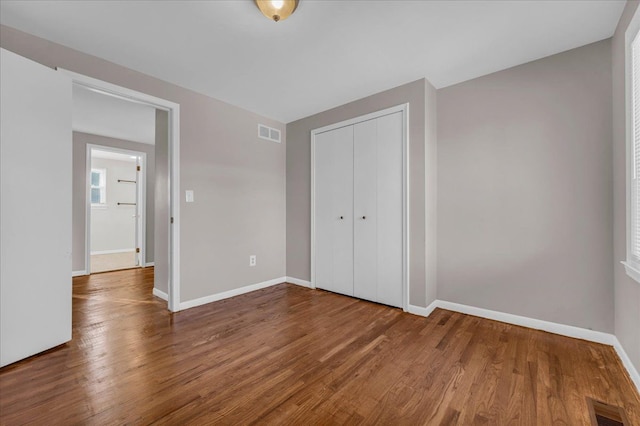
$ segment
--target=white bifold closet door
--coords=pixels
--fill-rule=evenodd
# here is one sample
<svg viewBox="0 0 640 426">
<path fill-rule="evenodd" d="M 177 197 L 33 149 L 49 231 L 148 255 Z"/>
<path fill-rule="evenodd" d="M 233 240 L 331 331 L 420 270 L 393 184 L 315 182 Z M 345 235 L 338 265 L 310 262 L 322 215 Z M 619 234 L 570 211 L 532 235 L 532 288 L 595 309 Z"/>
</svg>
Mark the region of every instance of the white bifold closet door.
<svg viewBox="0 0 640 426">
<path fill-rule="evenodd" d="M 354 293 L 356 297 L 399 307 L 402 306 L 402 139 L 402 112 L 355 124 L 354 131 Z"/>
<path fill-rule="evenodd" d="M 315 135 L 314 167 L 315 175 L 315 287 L 402 308 L 403 258 L 403 112 L 398 112 Z"/>
<path fill-rule="evenodd" d="M 316 135 L 315 163 L 319 165 L 315 172 L 316 183 L 315 188 L 316 248 L 315 279 L 317 287 L 347 295 L 353 295 L 353 154 L 353 126 L 347 126 L 336 130 Z"/>
</svg>

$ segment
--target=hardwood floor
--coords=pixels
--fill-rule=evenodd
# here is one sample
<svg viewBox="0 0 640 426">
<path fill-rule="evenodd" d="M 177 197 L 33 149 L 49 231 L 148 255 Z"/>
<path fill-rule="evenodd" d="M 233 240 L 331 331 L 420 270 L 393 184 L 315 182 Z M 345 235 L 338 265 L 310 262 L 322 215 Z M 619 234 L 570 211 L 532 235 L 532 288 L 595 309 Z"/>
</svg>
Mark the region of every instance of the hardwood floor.
<svg viewBox="0 0 640 426">
<path fill-rule="evenodd" d="M 0 370 L 0 424 L 5 425 L 28 424 L 283 424 L 457 424 L 590 425 L 587 397 L 622 407 L 632 425 L 640 425 L 640 401 L 612 348 L 596 344 L 438 309 L 427 319 L 396 309 L 322 291 L 284 284 L 174 314 L 167 313 L 166 302 L 151 296 L 153 273 L 150 268 L 115 272 L 74 279 L 73 340 L 67 344 Z"/>
</svg>

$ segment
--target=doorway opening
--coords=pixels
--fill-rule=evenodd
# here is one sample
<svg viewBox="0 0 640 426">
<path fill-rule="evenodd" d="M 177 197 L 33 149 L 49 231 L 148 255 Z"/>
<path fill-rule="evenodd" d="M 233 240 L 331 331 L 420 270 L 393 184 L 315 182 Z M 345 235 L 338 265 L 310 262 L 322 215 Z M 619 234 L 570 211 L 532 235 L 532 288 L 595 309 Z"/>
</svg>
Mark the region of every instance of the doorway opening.
<svg viewBox="0 0 640 426">
<path fill-rule="evenodd" d="M 104 146 L 87 145 L 87 195 L 88 205 L 86 256 L 89 274 L 147 266 L 146 233 L 146 219 L 147 215 L 146 196 L 147 156 L 145 152 L 134 151 Z"/>
<path fill-rule="evenodd" d="M 74 89 L 79 88 L 83 90 L 99 94 L 109 98 L 149 107 L 154 111 L 156 130 L 160 129 L 164 139 L 162 143 L 165 148 L 161 153 L 156 152 L 156 186 L 152 189 L 149 185 L 147 193 L 155 193 L 155 211 L 154 244 L 150 245 L 147 240 L 146 248 L 147 254 L 153 246 L 154 285 L 153 294 L 167 301 L 169 310 L 175 312 L 180 311 L 180 251 L 179 240 L 180 230 L 179 163 L 180 141 L 180 105 L 170 101 L 109 83 L 70 71 L 58 68 L 58 70 L 71 78 Z M 85 270 L 79 270 L 74 267 L 74 275 L 87 275 L 90 259 L 86 259 L 84 266 Z M 85 233 L 89 234 L 89 221 L 85 222 Z M 152 266 L 146 258 L 139 262 L 146 262 L 146 266 Z M 86 202 L 84 208 L 90 208 L 90 203 Z M 90 181 L 90 170 L 85 178 Z M 90 250 L 80 250 L 80 253 L 88 253 Z M 82 194 L 92 195 L 81 190 Z M 151 205 L 147 200 L 147 209 Z M 81 159 L 86 162 L 86 155 Z M 74 256 L 79 251 L 73 250 Z M 163 169 L 160 174 L 159 167 Z M 147 215 L 147 227 L 149 222 Z"/>
</svg>

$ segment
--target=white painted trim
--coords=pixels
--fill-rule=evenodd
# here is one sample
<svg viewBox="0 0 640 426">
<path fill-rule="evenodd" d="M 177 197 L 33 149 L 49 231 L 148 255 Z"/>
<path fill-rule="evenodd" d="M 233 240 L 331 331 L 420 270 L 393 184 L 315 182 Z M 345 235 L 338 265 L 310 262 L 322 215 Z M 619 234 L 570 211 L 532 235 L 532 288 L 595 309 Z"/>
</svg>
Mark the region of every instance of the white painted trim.
<svg viewBox="0 0 640 426">
<path fill-rule="evenodd" d="M 147 190 L 147 168 L 148 166 L 146 153 L 142 153 L 136 160 L 136 167 L 141 169 L 136 171 L 136 179 L 137 183 L 136 188 L 136 211 L 137 217 L 135 218 L 136 228 L 136 247 L 140 247 L 140 252 L 137 256 L 138 266 L 145 267 L 147 250 L 146 242 L 147 204 L 146 198 Z"/>
<path fill-rule="evenodd" d="M 169 296 L 168 304 L 169 310 L 175 312 L 180 310 L 180 170 L 180 105 L 176 103 L 90 77 L 57 67 L 57 70 L 71 77 L 73 83 L 103 94 L 151 106 L 169 112 L 169 139 L 170 175 L 169 179 L 170 193 L 170 215 L 174 220 L 173 224 L 167 224 L 169 231 Z"/>
<path fill-rule="evenodd" d="M 435 308 L 439 308 L 511 324 L 544 331 L 560 335 L 608 345 L 613 347 L 627 371 L 638 392 L 640 392 L 640 375 L 628 356 L 623 347 L 615 335 L 557 323 L 480 308 L 456 303 L 439 300 L 436 300 L 426 308 L 409 305 L 409 313 L 422 316 L 427 317 L 432 313 Z"/>
<path fill-rule="evenodd" d="M 624 366 L 627 370 L 632 381 L 640 394 L 640 374 L 631 361 L 623 347 L 615 335 L 614 337 L 614 342 L 613 346 L 621 360 Z"/>
<path fill-rule="evenodd" d="M 313 288 L 310 281 L 308 281 L 292 277 L 286 277 L 286 282 L 289 283 L 308 288 Z"/>
<path fill-rule="evenodd" d="M 135 248 L 129 248 L 127 249 L 105 250 L 103 251 L 91 251 L 90 254 L 93 255 L 111 254 L 120 253 L 124 253 L 135 252 Z"/>
<path fill-rule="evenodd" d="M 90 236 L 91 232 L 90 220 L 92 212 L 91 197 L 91 184 L 90 186 L 91 178 L 91 149 L 86 145 L 85 160 L 85 226 L 85 244 L 84 248 L 85 268 L 87 274 L 91 274 L 90 250 L 91 244 L 91 240 Z"/>
<path fill-rule="evenodd" d="M 407 111 L 408 103 L 404 103 L 388 108 L 382 110 L 376 111 L 350 119 L 324 126 L 320 128 L 314 129 L 311 132 L 314 136 L 318 134 L 338 129 L 344 127 L 360 123 L 366 121 L 375 119 L 384 116 L 403 111 Z"/>
<path fill-rule="evenodd" d="M 310 288 L 315 289 L 316 287 L 315 283 L 316 269 L 315 265 L 316 251 L 316 234 L 315 230 L 316 226 L 316 220 L 315 216 L 316 206 L 315 195 L 316 191 L 315 188 L 316 184 L 315 169 L 315 147 L 316 143 L 315 141 L 316 135 L 312 129 L 310 137 L 311 137 L 310 145 L 311 157 L 310 182 L 311 214 L 310 223 L 311 227 L 310 266 Z"/>
<path fill-rule="evenodd" d="M 493 320 L 545 331 L 556 334 L 595 342 L 609 345 L 613 345 L 615 337 L 611 334 L 595 331 L 573 326 L 556 323 L 512 314 L 480 308 L 439 300 L 437 300 L 437 307 L 444 309 Z"/>
<path fill-rule="evenodd" d="M 286 277 L 280 277 L 274 279 L 238 288 L 192 300 L 187 301 L 180 303 L 180 309 L 183 310 L 222 300 L 243 294 L 254 291 L 286 282 Z"/>
<path fill-rule="evenodd" d="M 180 291 L 180 210 L 180 105 L 174 104 L 176 106 L 169 109 L 169 132 L 170 136 L 168 149 L 170 158 L 170 203 L 171 215 L 170 217 L 174 219 L 173 223 L 168 224 L 170 230 L 169 235 L 170 254 L 169 257 L 169 272 L 170 276 L 169 287 L 169 309 L 174 312 L 180 311 Z"/>
<path fill-rule="evenodd" d="M 426 307 L 421 307 L 409 304 L 409 307 L 407 311 L 409 313 L 425 317 L 427 317 L 436 309 L 438 300 L 436 300 Z"/>
<path fill-rule="evenodd" d="M 114 250 L 98 251 L 90 252 L 91 243 L 91 214 L 94 207 L 90 202 L 91 190 L 90 178 L 92 170 L 96 169 L 92 167 L 93 151 L 95 150 L 130 155 L 134 155 L 140 158 L 140 165 L 143 172 L 138 176 L 138 172 L 136 170 L 136 180 L 138 180 L 136 191 L 136 211 L 140 217 L 136 219 L 135 239 L 136 243 L 140 248 L 140 253 L 138 257 L 140 260 L 140 266 L 144 266 L 144 259 L 146 255 L 146 180 L 147 155 L 145 152 L 113 147 L 104 145 L 86 143 L 86 150 L 87 172 L 86 191 L 87 197 L 86 202 L 89 206 L 86 210 L 87 214 L 85 220 L 86 231 L 85 238 L 85 250 L 90 253 L 86 254 L 86 268 L 90 273 L 90 255 L 99 254 L 106 254 L 127 252 L 131 251 L 135 252 L 135 248 L 131 249 Z"/>
<path fill-rule="evenodd" d="M 155 265 L 155 263 L 153 262 L 146 262 L 144 266 L 142 267 L 154 267 Z"/>
<path fill-rule="evenodd" d="M 168 301 L 168 294 L 154 287 L 153 290 L 153 295 L 162 299 L 166 301 Z"/>
<path fill-rule="evenodd" d="M 78 271 L 72 271 L 72 277 L 83 276 L 89 275 L 88 274 L 86 270 L 80 270 Z"/>
<path fill-rule="evenodd" d="M 350 119 L 319 128 L 311 131 L 311 281 L 310 288 L 316 288 L 315 283 L 315 254 L 316 236 L 315 227 L 316 223 L 315 216 L 315 143 L 316 135 L 329 131 L 363 122 L 399 112 L 403 112 L 403 163 L 402 167 L 403 179 L 402 185 L 403 199 L 402 213 L 403 221 L 402 227 L 403 229 L 403 258 L 402 307 L 404 311 L 409 311 L 409 260 L 410 256 L 409 247 L 409 165 L 408 157 L 409 137 L 409 104 L 405 103 Z"/>
<path fill-rule="evenodd" d="M 622 261 L 621 263 L 623 264 L 625 268 L 626 274 L 637 282 L 640 283 L 640 271 L 636 266 L 636 262 Z"/>
<path fill-rule="evenodd" d="M 410 218 L 409 198 L 410 190 L 410 182 L 409 177 L 410 173 L 409 150 L 410 137 L 409 132 L 409 125 L 410 105 L 407 103 L 400 106 L 403 113 L 403 134 L 402 159 L 403 163 L 402 167 L 403 177 L 402 200 L 403 206 L 403 222 L 402 226 L 403 250 L 403 308 L 405 312 L 409 310 L 410 291 L 410 270 L 409 266 L 410 254 L 410 234 L 409 230 Z"/>
</svg>

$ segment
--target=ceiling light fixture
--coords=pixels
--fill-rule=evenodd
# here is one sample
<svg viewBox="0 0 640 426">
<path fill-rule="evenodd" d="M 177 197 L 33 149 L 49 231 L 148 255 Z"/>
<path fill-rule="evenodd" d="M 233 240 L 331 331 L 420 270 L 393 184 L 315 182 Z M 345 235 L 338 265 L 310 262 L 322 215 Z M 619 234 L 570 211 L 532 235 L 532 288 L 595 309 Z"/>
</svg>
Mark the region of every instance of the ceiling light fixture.
<svg viewBox="0 0 640 426">
<path fill-rule="evenodd" d="M 276 22 L 283 20 L 290 16 L 297 8 L 299 0 L 254 0 L 257 6 L 264 16 Z"/>
</svg>

